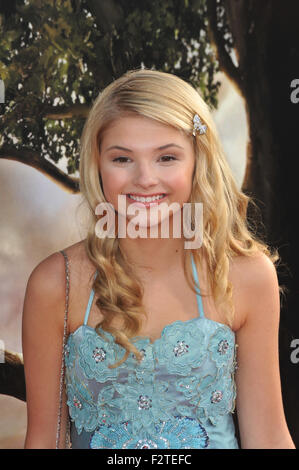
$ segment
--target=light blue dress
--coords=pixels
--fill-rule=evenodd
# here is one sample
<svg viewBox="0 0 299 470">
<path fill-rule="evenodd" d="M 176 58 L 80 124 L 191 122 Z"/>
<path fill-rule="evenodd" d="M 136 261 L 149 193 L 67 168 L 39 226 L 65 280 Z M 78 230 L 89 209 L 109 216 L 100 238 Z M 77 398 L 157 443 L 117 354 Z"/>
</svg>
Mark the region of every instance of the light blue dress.
<svg viewBox="0 0 299 470">
<path fill-rule="evenodd" d="M 94 295 L 92 288 L 83 324 L 69 335 L 65 350 L 67 402 L 71 421 L 71 448 L 114 449 L 234 449 L 238 448 L 232 416 L 235 407 L 236 391 L 234 376 L 236 365 L 236 353 L 235 334 L 229 327 L 221 323 L 205 318 L 195 264 L 192 256 L 192 267 L 197 289 L 198 317 L 187 321 L 176 321 L 164 327 L 160 338 L 151 343 L 149 338 L 141 337 L 132 339 L 137 348 L 143 353 L 143 360 L 138 364 L 134 355 L 130 354 L 126 361 L 116 368 L 108 368 L 108 364 L 113 364 L 123 357 L 125 349 L 115 343 L 111 334 L 103 331 L 107 340 L 99 336 L 93 328 L 87 325 L 89 313 Z"/>
</svg>

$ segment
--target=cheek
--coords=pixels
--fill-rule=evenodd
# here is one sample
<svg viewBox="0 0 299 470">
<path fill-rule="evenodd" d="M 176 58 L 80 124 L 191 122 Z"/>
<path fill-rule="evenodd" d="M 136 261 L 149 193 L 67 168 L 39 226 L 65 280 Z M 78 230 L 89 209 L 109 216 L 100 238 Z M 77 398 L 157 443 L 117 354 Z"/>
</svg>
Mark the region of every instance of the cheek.
<svg viewBox="0 0 299 470">
<path fill-rule="evenodd" d="M 168 182 L 169 186 L 176 192 L 178 192 L 184 194 L 189 194 L 191 190 L 192 186 L 192 175 L 191 171 L 190 174 L 186 172 L 180 172 L 172 177 Z"/>
<path fill-rule="evenodd" d="M 125 173 L 126 172 L 119 172 L 111 170 L 103 170 L 101 174 L 102 175 L 102 179 L 104 191 L 106 195 L 106 197 L 110 196 L 115 197 L 122 191 L 122 189 L 127 182 L 127 177 Z"/>
</svg>

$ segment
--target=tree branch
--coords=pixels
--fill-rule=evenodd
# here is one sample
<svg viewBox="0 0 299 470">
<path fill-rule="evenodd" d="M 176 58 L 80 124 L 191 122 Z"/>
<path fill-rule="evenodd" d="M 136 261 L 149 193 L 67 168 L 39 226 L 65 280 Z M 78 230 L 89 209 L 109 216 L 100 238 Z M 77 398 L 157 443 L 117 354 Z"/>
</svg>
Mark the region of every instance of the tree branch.
<svg viewBox="0 0 299 470">
<path fill-rule="evenodd" d="M 77 117 L 87 117 L 90 107 L 86 104 L 75 104 L 71 106 L 64 105 L 58 106 L 46 106 L 43 110 L 43 118 L 54 119 L 63 119 Z"/>
<path fill-rule="evenodd" d="M 239 90 L 243 95 L 243 89 L 242 78 L 240 74 L 240 68 L 235 66 L 230 56 L 225 47 L 225 42 L 221 30 L 219 30 L 217 22 L 217 5 L 216 0 L 207 0 L 207 8 L 209 23 L 210 41 L 215 44 L 217 51 L 217 58 L 219 62 L 221 68 L 226 74 L 235 84 Z"/>
<path fill-rule="evenodd" d="M 59 186 L 65 191 L 75 194 L 79 192 L 79 179 L 74 177 L 69 176 L 62 171 L 52 163 L 44 158 L 41 158 L 38 152 L 25 148 L 21 150 L 17 150 L 12 146 L 7 146 L 3 145 L 0 149 L 0 158 L 5 159 L 17 161 L 23 163 L 32 167 L 39 171 L 52 181 Z"/>
<path fill-rule="evenodd" d="M 11 396 L 26 402 L 26 391 L 24 370 L 23 359 L 22 354 L 11 352 L 6 350 L 4 354 L 4 363 L 0 363 L 0 394 Z"/>
<path fill-rule="evenodd" d="M 100 2 L 96 0 L 86 0 L 86 2 L 90 11 L 94 17 L 96 22 L 98 26 L 99 31 L 110 32 L 112 31 L 114 27 L 118 28 L 123 21 L 123 12 L 121 7 L 116 0 L 103 0 Z"/>
</svg>

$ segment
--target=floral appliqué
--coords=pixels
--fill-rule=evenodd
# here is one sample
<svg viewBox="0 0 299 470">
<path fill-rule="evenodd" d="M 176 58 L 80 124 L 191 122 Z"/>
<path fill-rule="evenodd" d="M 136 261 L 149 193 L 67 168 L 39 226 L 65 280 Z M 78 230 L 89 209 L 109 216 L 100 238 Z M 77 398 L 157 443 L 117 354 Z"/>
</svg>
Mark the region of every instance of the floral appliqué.
<svg viewBox="0 0 299 470">
<path fill-rule="evenodd" d="M 67 392 L 70 415 L 79 433 L 84 429 L 93 433 L 90 445 L 95 448 L 113 447 L 115 441 L 116 448 L 152 448 L 166 446 L 181 448 L 206 447 L 209 439 L 204 426 L 207 421 L 215 425 L 221 417 L 233 412 L 236 394 L 234 376 L 236 365 L 236 348 L 234 334 L 230 328 L 204 318 L 199 318 L 187 322 L 177 321 L 165 327 L 160 338 L 153 343 L 147 338 L 141 338 L 135 342 L 136 347 L 143 353 L 143 359 L 139 364 L 132 355 L 118 367 L 110 369 L 108 365 L 116 362 L 124 355 L 124 349 L 113 342 L 113 336 L 105 333 L 108 341 L 103 340 L 90 326 L 83 328 L 69 337 L 65 351 Z M 178 441 L 177 429 L 183 430 Z"/>
</svg>

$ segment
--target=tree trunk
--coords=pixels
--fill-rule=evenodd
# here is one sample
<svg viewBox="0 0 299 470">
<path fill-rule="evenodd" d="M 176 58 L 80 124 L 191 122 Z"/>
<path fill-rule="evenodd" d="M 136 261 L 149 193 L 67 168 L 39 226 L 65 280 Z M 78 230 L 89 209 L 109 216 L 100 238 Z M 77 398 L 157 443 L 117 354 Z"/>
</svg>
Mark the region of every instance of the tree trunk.
<svg viewBox="0 0 299 470">
<path fill-rule="evenodd" d="M 11 396 L 26 402 L 26 392 L 24 370 L 23 360 L 22 355 L 9 351 L 5 351 L 4 356 L 4 363 L 0 363 L 0 394 Z"/>
<path fill-rule="evenodd" d="M 298 18 L 299 14 L 299 3 L 294 0 L 283 1 L 275 0 L 222 0 L 234 41 L 240 67 L 233 66 L 215 30 L 215 21 L 212 30 L 217 47 L 220 64 L 234 82 L 244 96 L 246 104 L 250 139 L 248 159 L 243 191 L 253 197 L 259 208 L 264 228 L 260 223 L 257 228 L 258 232 L 270 246 L 278 248 L 283 263 L 278 269 L 279 282 L 288 288 L 286 302 L 282 303 L 280 329 L 280 367 L 283 397 L 286 417 L 290 432 L 296 446 L 299 447 L 299 408 L 297 404 L 299 393 L 299 365 L 291 361 L 291 344 L 292 340 L 299 337 L 299 290 L 299 253 L 295 223 L 299 187 L 297 174 L 295 167 L 298 157 L 297 145 L 299 104 L 291 103 L 291 82 L 299 76 Z M 211 19 L 215 15 L 216 1 L 208 1 Z M 249 218 L 254 214 L 249 211 Z"/>
</svg>

